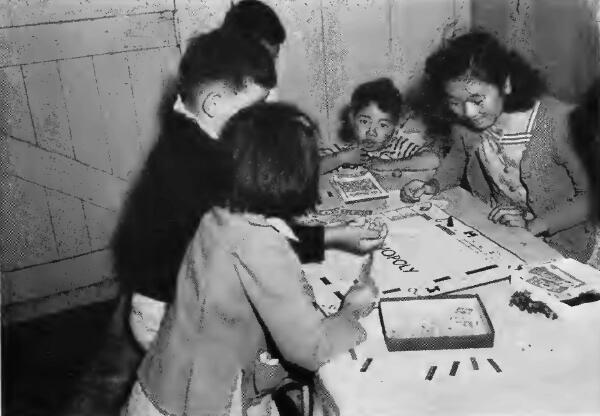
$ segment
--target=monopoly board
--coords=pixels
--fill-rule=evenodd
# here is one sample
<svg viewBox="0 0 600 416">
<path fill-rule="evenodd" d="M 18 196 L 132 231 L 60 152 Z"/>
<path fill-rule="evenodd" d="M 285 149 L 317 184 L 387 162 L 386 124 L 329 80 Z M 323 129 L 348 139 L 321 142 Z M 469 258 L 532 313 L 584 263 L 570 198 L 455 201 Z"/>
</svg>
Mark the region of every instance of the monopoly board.
<svg viewBox="0 0 600 416">
<path fill-rule="evenodd" d="M 477 286 L 510 280 L 511 276 L 521 270 L 523 262 L 519 257 L 490 239 L 474 228 L 451 216 L 445 211 L 431 204 L 421 204 L 383 213 L 376 217 L 370 217 L 365 221 L 385 221 L 389 230 L 385 245 L 376 251 L 372 268 L 372 276 L 380 290 L 380 297 L 409 297 L 432 296 L 454 293 Z M 327 311 L 336 310 L 341 299 L 358 275 L 363 258 L 337 251 L 328 251 L 323 264 L 306 266 L 307 275 L 314 288 L 318 303 Z"/>
</svg>

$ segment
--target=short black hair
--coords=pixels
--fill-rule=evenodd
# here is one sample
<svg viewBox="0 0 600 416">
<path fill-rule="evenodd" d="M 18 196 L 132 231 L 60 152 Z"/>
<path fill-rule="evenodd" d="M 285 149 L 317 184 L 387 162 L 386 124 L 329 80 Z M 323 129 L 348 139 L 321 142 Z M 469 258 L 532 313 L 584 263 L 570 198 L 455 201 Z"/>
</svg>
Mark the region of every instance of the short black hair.
<svg viewBox="0 0 600 416">
<path fill-rule="evenodd" d="M 271 45 L 277 46 L 282 45 L 286 38 L 286 32 L 279 18 L 273 9 L 261 1 L 255 0 L 243 0 L 238 3 L 233 5 L 226 14 L 222 25 L 222 29 L 236 31 L 241 34 L 252 37 L 256 40 L 265 41 Z"/>
<path fill-rule="evenodd" d="M 436 115 L 447 121 L 456 119 L 447 109 L 445 88 L 447 83 L 466 74 L 470 75 L 477 79 L 495 86 L 502 92 L 507 78 L 511 79 L 512 93 L 504 98 L 504 112 L 511 112 L 524 111 L 534 106 L 536 100 L 546 91 L 546 84 L 540 73 L 527 62 L 520 54 L 505 47 L 492 35 L 486 32 L 477 30 L 463 35 L 450 40 L 427 58 L 425 65 L 425 72 L 424 85 L 427 103 L 427 111 L 437 113 Z"/>
<path fill-rule="evenodd" d="M 343 110 L 340 116 L 341 125 L 340 132 L 340 138 L 344 141 L 351 142 L 356 140 L 353 129 L 351 119 L 356 113 L 372 103 L 376 104 L 381 111 L 390 114 L 393 123 L 397 123 L 402 112 L 403 100 L 402 95 L 391 79 L 382 77 L 359 85 L 352 94 L 349 105 Z"/>
<path fill-rule="evenodd" d="M 234 171 L 232 189 L 228 205 L 234 212 L 249 212 L 289 219 L 314 208 L 319 199 L 318 188 L 319 179 L 318 128 L 314 121 L 293 105 L 284 103 L 258 103 L 241 110 L 226 123 L 221 135 L 221 141 L 230 149 L 233 159 Z"/>
<path fill-rule="evenodd" d="M 179 65 L 177 90 L 185 103 L 196 94 L 198 87 L 216 81 L 225 81 L 231 84 L 235 89 L 243 89 L 245 79 L 249 80 L 267 89 L 273 88 L 276 83 L 276 72 L 273 58 L 264 47 L 257 42 L 241 35 L 216 29 L 210 32 L 198 35 L 191 39 Z"/>
<path fill-rule="evenodd" d="M 573 143 L 588 173 L 592 190 L 592 202 L 593 212 L 596 220 L 600 220 L 600 113 L 600 77 L 592 85 L 585 94 L 580 102 L 570 115 L 570 127 Z"/>
</svg>

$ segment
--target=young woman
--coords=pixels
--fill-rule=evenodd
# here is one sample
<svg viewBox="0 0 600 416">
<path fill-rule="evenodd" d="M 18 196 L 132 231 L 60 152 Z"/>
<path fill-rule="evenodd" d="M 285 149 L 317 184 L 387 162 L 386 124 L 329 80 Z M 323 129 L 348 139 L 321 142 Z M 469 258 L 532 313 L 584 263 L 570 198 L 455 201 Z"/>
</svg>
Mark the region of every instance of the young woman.
<svg viewBox="0 0 600 416">
<path fill-rule="evenodd" d="M 451 122 L 451 147 L 431 182 L 411 181 L 404 187 L 401 194 L 405 201 L 417 201 L 424 194 L 433 194 L 450 187 L 464 184 L 472 193 L 491 205 L 490 220 L 504 225 L 525 228 L 538 236 L 542 236 L 564 255 L 586 261 L 590 256 L 593 244 L 593 227 L 587 222 L 589 207 L 587 199 L 588 181 L 580 160 L 572 146 L 568 124 L 571 107 L 545 94 L 544 84 L 538 73 L 516 53 L 506 49 L 492 36 L 486 33 L 476 32 L 457 37 L 426 60 L 426 87 L 443 118 Z"/>
<path fill-rule="evenodd" d="M 349 105 L 341 114 L 340 140 L 352 144 L 340 152 L 323 156 L 321 163 L 321 172 L 327 172 L 346 164 L 364 164 L 384 174 L 411 168 L 433 168 L 437 166 L 437 157 L 431 153 L 429 148 L 421 137 L 417 140 L 413 140 L 402 133 L 398 126 L 399 121 L 402 114 L 403 102 L 402 96 L 391 80 L 387 78 L 381 78 L 359 85 L 353 92 Z"/>
<path fill-rule="evenodd" d="M 139 370 L 139 379 L 122 414 L 131 416 L 201 414 L 239 415 L 266 399 L 285 374 L 280 371 L 264 371 L 264 365 L 272 363 L 274 368 L 312 372 L 335 355 L 348 350 L 364 339 L 365 335 L 357 319 L 371 311 L 376 289 L 369 283 L 360 283 L 349 290 L 338 313 L 325 318 L 314 306 L 310 288 L 304 278 L 299 260 L 290 244 L 296 237 L 287 222 L 313 207 L 318 199 L 318 177 L 317 128 L 313 121 L 293 106 L 284 104 L 258 104 L 242 110 L 230 119 L 220 137 L 233 154 L 233 187 L 224 207 L 211 209 L 204 216 L 187 251 L 177 279 L 175 300 L 167 311 L 157 336 Z M 283 366 L 279 368 L 273 360 L 278 360 Z"/>
</svg>

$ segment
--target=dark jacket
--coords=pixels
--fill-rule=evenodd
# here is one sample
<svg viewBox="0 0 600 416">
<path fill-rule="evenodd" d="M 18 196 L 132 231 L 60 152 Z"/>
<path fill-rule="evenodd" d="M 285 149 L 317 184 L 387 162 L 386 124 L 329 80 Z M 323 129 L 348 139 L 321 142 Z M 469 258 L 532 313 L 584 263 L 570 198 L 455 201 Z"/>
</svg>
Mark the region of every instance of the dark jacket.
<svg viewBox="0 0 600 416">
<path fill-rule="evenodd" d="M 221 142 L 213 139 L 193 121 L 171 110 L 164 113 L 160 136 L 151 151 L 141 172 L 129 194 L 122 210 L 120 221 L 112 241 L 115 273 L 121 280 L 126 290 L 137 292 L 160 301 L 169 302 L 173 301 L 177 274 L 186 249 L 199 225 L 201 217 L 212 207 L 223 204 L 230 186 L 232 167 L 229 153 Z M 294 229 L 302 243 L 296 246 L 298 254 L 303 261 L 320 261 L 323 256 L 323 229 L 301 227 Z"/>
</svg>

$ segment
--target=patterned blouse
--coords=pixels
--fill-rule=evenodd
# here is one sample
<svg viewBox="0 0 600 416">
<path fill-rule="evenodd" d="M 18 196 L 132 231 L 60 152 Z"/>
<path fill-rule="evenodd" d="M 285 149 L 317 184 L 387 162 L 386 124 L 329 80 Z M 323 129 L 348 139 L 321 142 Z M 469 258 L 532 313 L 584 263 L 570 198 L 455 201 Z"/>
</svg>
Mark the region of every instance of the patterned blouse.
<svg viewBox="0 0 600 416">
<path fill-rule="evenodd" d="M 520 133 L 512 134 L 505 134 L 499 129 L 494 126 L 482 133 L 482 140 L 478 150 L 478 156 L 486 173 L 492 181 L 492 196 L 497 204 L 509 203 L 527 210 L 527 192 L 521 181 L 520 165 L 523 154 L 532 135 L 532 130 L 539 106 L 538 101 L 529 117 L 526 130 Z"/>
</svg>

